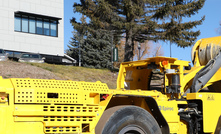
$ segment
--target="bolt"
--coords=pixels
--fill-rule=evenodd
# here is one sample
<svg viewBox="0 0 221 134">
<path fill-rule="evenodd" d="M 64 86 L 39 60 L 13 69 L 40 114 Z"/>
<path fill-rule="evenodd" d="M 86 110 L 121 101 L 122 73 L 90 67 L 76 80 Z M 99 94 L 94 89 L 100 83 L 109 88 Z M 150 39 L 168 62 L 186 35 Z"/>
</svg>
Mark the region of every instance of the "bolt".
<svg viewBox="0 0 221 134">
<path fill-rule="evenodd" d="M 17 108 L 16 106 L 15 110 L 19 109 Z"/>
<path fill-rule="evenodd" d="M 99 116 L 99 113 L 96 115 Z"/>
</svg>

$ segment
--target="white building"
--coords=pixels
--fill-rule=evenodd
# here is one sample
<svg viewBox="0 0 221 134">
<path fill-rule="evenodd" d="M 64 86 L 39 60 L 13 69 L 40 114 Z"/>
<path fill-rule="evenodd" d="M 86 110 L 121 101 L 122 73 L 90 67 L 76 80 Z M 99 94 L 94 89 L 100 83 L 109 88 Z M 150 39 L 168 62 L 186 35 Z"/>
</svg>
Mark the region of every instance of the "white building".
<svg viewBox="0 0 221 134">
<path fill-rule="evenodd" d="M 7 51 L 19 52 L 38 53 L 43 55 L 47 57 L 48 55 L 52 59 L 56 57 L 63 57 L 64 55 L 64 24 L 63 20 L 64 16 L 64 0 L 0 0 L 0 48 L 4 49 Z"/>
</svg>

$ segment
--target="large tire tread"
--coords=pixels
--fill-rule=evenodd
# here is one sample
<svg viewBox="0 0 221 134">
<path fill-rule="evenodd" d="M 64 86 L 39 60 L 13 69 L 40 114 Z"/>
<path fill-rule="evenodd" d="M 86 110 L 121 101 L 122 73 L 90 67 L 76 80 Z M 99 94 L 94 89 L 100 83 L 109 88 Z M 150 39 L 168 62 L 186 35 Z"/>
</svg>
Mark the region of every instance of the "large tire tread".
<svg viewBox="0 0 221 134">
<path fill-rule="evenodd" d="M 161 134 L 161 131 L 159 126 L 155 119 L 153 118 L 151 114 L 144 109 L 136 106 L 117 106 L 108 109 L 104 112 L 95 129 L 95 133 L 98 134 L 118 134 L 121 130 L 127 126 L 134 125 L 132 126 L 137 126 L 143 130 L 147 134 Z"/>
</svg>

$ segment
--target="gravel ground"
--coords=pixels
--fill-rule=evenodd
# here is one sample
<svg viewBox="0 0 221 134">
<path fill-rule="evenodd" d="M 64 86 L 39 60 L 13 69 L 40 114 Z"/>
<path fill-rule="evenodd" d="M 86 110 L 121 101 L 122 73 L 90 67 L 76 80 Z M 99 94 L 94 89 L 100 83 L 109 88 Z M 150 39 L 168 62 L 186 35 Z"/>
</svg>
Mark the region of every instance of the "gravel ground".
<svg viewBox="0 0 221 134">
<path fill-rule="evenodd" d="M 25 63 L 21 63 L 12 61 L 1 61 L 0 64 L 0 76 L 2 76 L 4 78 L 27 78 L 44 79 L 56 79 L 61 80 L 61 78 L 57 76 L 53 73 L 51 72 L 38 67 L 30 65 Z"/>
</svg>

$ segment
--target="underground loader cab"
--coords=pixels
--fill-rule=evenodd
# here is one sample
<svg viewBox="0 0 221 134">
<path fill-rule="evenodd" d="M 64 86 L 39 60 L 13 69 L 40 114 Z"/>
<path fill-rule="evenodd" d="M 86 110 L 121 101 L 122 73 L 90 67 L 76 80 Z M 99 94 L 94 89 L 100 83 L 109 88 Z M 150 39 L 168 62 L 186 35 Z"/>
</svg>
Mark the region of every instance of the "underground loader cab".
<svg viewBox="0 0 221 134">
<path fill-rule="evenodd" d="M 181 79 L 183 79 L 184 75 L 184 68 L 190 67 L 189 66 L 189 62 L 185 61 L 177 60 L 177 58 L 161 57 L 152 57 L 154 58 L 149 58 L 145 60 L 130 62 L 126 62 L 121 64 L 121 66 L 118 77 L 117 82 L 117 89 L 136 90 L 156 90 L 161 92 L 165 94 L 171 95 L 171 99 L 176 98 L 180 98 L 183 93 L 184 95 L 184 87 L 180 86 L 183 84 Z"/>
</svg>

